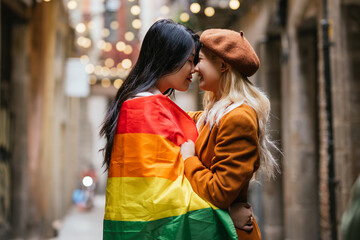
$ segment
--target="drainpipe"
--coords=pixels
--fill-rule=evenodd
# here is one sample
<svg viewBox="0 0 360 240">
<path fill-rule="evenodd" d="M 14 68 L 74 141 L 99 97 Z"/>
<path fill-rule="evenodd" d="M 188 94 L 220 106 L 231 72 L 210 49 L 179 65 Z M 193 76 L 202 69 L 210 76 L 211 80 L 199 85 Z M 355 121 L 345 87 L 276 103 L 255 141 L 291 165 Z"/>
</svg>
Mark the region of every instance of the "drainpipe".
<svg viewBox="0 0 360 240">
<path fill-rule="evenodd" d="M 337 232 L 336 209 L 336 203 L 335 192 L 336 182 L 335 178 L 334 157 L 334 144 L 333 133 L 332 110 L 332 99 L 331 86 L 330 53 L 329 30 L 329 25 L 327 13 L 327 0 L 323 0 L 323 19 L 321 20 L 322 32 L 322 39 L 323 41 L 322 46 L 323 50 L 324 72 L 325 87 L 326 103 L 327 125 L 328 139 L 327 143 L 328 157 L 328 182 L 329 194 L 330 212 L 331 234 L 331 240 L 337 240 Z"/>
</svg>

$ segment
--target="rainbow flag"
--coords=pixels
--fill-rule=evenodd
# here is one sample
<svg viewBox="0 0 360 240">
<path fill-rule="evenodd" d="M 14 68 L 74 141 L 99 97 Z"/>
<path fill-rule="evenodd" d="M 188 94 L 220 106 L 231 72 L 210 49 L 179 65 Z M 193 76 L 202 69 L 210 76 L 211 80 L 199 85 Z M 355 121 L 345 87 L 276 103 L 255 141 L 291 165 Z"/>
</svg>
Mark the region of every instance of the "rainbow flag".
<svg viewBox="0 0 360 240">
<path fill-rule="evenodd" d="M 199 239 L 203 240 L 210 239 L 237 239 L 235 228 L 227 212 L 216 207 L 198 196 L 193 190 L 189 182 L 184 175 L 184 170 L 183 160 L 180 153 L 180 145 L 188 139 L 196 140 L 198 134 L 194 123 L 191 118 L 166 96 L 160 95 L 137 98 L 126 101 L 122 106 L 118 122 L 117 132 L 115 136 L 111 161 L 109 168 L 106 192 L 106 202 L 103 231 L 103 239 Z"/>
</svg>

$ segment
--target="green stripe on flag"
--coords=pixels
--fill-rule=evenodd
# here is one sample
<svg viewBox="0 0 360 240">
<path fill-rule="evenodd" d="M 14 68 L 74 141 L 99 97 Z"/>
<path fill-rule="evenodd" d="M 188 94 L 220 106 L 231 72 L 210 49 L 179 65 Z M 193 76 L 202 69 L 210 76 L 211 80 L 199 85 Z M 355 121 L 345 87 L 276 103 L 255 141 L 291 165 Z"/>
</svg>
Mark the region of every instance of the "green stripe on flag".
<svg viewBox="0 0 360 240">
<path fill-rule="evenodd" d="M 130 239 L 149 240 L 158 239 L 165 240 L 185 239 L 204 240 L 237 239 L 237 235 L 231 219 L 228 214 L 228 213 L 220 209 L 204 208 L 206 209 L 195 210 L 179 216 L 169 217 L 153 221 L 146 222 L 144 221 L 118 221 L 104 220 L 103 240 L 115 240 L 119 239 L 124 240 Z"/>
</svg>

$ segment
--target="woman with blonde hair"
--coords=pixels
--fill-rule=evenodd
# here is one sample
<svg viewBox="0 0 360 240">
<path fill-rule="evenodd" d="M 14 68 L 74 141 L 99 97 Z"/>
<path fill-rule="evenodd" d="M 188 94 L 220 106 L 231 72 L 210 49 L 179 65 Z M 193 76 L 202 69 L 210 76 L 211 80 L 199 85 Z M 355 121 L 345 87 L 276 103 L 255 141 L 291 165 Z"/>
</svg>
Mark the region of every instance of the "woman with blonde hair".
<svg viewBox="0 0 360 240">
<path fill-rule="evenodd" d="M 201 89 L 206 91 L 203 99 L 204 111 L 188 113 L 197 125 L 199 136 L 195 144 L 190 140 L 181 147 L 181 152 L 184 160 L 185 174 L 197 194 L 220 208 L 228 209 L 234 221 L 239 239 L 262 239 L 256 220 L 251 216 L 248 220 L 248 230 L 238 224 L 239 220 L 232 213 L 241 206 L 248 201 L 248 189 L 251 179 L 256 176 L 257 171 L 261 169 L 269 176 L 273 176 L 278 166 L 270 151 L 271 147 L 277 148 L 268 137 L 267 127 L 270 110 L 270 102 L 266 96 L 246 78 L 255 73 L 259 67 L 259 60 L 255 52 L 244 36 L 243 32 L 221 29 L 210 29 L 203 32 L 200 38 L 202 46 L 199 56 L 199 62 L 195 68 L 199 76 L 199 85 Z"/>
</svg>

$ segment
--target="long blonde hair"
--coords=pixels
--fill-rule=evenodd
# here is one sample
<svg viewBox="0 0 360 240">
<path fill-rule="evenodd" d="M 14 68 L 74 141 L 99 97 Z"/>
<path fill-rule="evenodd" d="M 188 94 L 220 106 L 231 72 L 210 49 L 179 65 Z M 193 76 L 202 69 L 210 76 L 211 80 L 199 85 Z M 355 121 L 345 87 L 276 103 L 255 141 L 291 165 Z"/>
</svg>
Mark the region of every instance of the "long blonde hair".
<svg viewBox="0 0 360 240">
<path fill-rule="evenodd" d="M 244 103 L 245 103 L 254 109 L 257 115 L 259 127 L 259 136 L 258 140 L 260 156 L 260 169 L 264 174 L 270 178 L 275 177 L 275 173 L 280 171 L 279 166 L 270 149 L 279 150 L 272 140 L 269 138 L 268 129 L 267 129 L 270 111 L 270 102 L 266 95 L 261 90 L 256 87 L 244 76 L 229 66 L 229 69 L 222 74 L 220 81 L 220 92 L 221 97 L 217 98 L 214 93 L 210 91 L 206 91 L 203 98 L 204 112 L 197 123 L 198 130 L 202 126 L 204 122 L 212 127 L 214 124 L 218 124 L 222 116 L 236 107 Z M 255 172 L 255 180 L 257 174 Z"/>
</svg>

